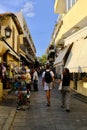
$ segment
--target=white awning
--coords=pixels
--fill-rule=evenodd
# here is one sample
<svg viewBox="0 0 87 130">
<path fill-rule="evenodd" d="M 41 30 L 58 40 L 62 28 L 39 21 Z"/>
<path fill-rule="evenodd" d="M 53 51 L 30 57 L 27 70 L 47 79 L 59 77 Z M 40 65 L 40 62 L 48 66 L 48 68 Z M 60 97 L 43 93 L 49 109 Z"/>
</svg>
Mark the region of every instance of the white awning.
<svg viewBox="0 0 87 130">
<path fill-rule="evenodd" d="M 65 67 L 69 68 L 70 72 L 87 72 L 87 39 L 83 39 L 85 38 L 81 39 L 78 41 L 77 41 L 74 43 L 68 58 L 66 63 Z"/>
<path fill-rule="evenodd" d="M 63 49 L 60 51 L 58 56 L 55 60 L 54 65 L 54 67 L 62 65 L 64 65 L 64 61 L 63 60 L 67 52 L 69 47 L 71 46 L 69 45 L 67 46 Z"/>
</svg>

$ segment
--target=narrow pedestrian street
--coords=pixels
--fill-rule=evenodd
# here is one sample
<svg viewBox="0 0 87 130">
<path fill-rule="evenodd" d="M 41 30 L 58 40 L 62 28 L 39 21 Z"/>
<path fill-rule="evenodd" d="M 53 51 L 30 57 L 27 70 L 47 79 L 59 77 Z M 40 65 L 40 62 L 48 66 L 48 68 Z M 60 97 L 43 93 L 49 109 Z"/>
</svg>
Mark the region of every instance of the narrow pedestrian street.
<svg viewBox="0 0 87 130">
<path fill-rule="evenodd" d="M 46 98 L 45 93 L 41 85 L 41 77 L 39 80 L 39 92 L 38 90 L 37 92 L 31 91 L 31 96 L 30 109 L 25 111 L 19 110 L 21 111 L 17 112 L 13 122 L 10 130 L 87 130 L 87 104 L 84 103 L 76 99 L 72 96 L 73 94 L 72 92 L 71 99 L 71 111 L 72 112 L 68 113 L 63 109 L 59 106 L 61 105 L 60 98 L 60 92 L 58 92 L 56 83 L 55 85 L 55 89 L 54 87 L 51 94 L 51 106 L 49 107 L 46 106 Z"/>
<path fill-rule="evenodd" d="M 2 0 L 0 3 L 0 130 L 87 130 L 87 59 L 86 55 L 87 51 L 87 0 L 81 1 L 83 0 L 42 0 L 15 0 L 15 3 L 11 0 Z M 51 102 L 50 99 L 50 90 L 52 89 L 51 93 Z M 55 86 L 52 88 L 51 83 Z M 58 83 L 61 87 L 58 88 Z M 55 77 L 55 84 L 53 82 Z"/>
</svg>

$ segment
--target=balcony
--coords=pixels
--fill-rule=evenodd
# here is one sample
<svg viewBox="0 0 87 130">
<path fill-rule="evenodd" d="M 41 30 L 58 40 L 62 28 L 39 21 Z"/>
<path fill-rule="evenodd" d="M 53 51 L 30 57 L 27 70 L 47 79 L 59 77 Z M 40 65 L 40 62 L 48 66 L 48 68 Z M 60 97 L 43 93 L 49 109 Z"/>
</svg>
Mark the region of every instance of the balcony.
<svg viewBox="0 0 87 130">
<path fill-rule="evenodd" d="M 55 49 L 54 45 L 50 45 L 48 53 L 48 57 L 47 58 L 49 61 L 49 63 L 53 63 L 54 62 L 55 54 Z"/>
<path fill-rule="evenodd" d="M 66 1 L 64 0 L 55 0 L 54 8 L 54 12 L 58 14 L 62 14 L 65 13 L 66 3 Z"/>
</svg>

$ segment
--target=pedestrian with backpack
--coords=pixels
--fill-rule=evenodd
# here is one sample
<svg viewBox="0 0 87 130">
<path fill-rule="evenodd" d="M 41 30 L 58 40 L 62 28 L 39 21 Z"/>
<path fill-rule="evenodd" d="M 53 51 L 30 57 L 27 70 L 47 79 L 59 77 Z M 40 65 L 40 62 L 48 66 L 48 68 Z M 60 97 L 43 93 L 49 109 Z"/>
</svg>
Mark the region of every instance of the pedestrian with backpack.
<svg viewBox="0 0 87 130">
<path fill-rule="evenodd" d="M 43 86 L 45 91 L 46 91 L 47 105 L 48 106 L 50 106 L 50 102 L 51 92 L 52 87 L 54 87 L 54 74 L 50 69 L 50 68 L 49 64 L 46 65 L 46 69 L 42 74 L 42 86 Z"/>
</svg>

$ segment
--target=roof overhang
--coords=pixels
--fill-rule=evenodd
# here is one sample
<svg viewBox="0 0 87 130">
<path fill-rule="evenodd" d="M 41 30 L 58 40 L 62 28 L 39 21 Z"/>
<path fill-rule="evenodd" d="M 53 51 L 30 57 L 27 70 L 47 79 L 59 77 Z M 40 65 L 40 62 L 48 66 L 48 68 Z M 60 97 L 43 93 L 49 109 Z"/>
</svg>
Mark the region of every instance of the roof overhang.
<svg viewBox="0 0 87 130">
<path fill-rule="evenodd" d="M 13 55 L 15 58 L 20 59 L 20 56 L 16 53 L 18 52 L 15 52 L 11 46 L 3 39 L 4 40 L 0 42 L 1 51 L 0 52 L 1 52 L 0 55 L 1 56 L 8 50 L 9 50 L 9 54 Z M 2 44 L 3 41 L 4 44 Z"/>
<path fill-rule="evenodd" d="M 16 15 L 12 13 L 8 12 L 9 13 L 4 13 L 0 14 L 0 18 L 3 17 L 12 17 L 13 20 L 18 30 L 19 34 L 23 34 L 23 31 L 19 21 Z"/>
<path fill-rule="evenodd" d="M 27 36 L 23 35 L 24 44 L 25 43 L 27 43 L 27 49 L 29 50 L 30 54 L 35 55 L 36 51 L 35 47 L 33 43 L 32 44 L 30 40 L 29 42 L 29 38 L 28 40 Z"/>
<path fill-rule="evenodd" d="M 74 26 L 72 28 L 62 35 L 63 40 L 64 39 L 78 31 L 86 26 L 87 26 L 87 16 L 85 17 Z"/>
</svg>

